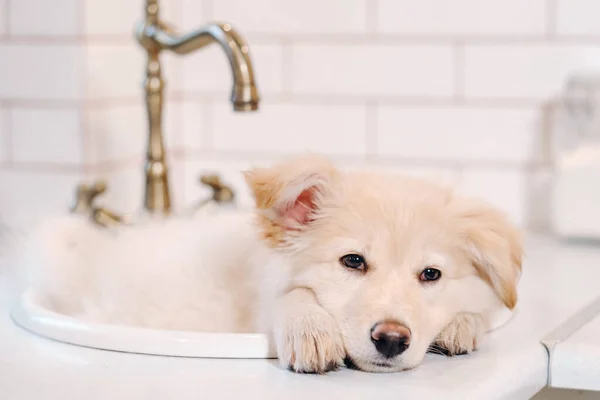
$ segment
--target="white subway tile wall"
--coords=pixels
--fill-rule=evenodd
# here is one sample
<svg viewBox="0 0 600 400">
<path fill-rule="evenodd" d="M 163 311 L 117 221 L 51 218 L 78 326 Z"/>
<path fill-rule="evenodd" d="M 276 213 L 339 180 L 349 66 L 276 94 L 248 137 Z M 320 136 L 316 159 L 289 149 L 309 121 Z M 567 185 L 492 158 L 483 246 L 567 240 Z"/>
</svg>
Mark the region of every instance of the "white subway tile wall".
<svg viewBox="0 0 600 400">
<path fill-rule="evenodd" d="M 76 110 L 70 109 L 58 109 L 12 108 L 9 116 L 11 129 L 18 134 L 12 136 L 11 147 L 12 161 L 16 163 L 34 163 L 67 164 L 78 166 L 83 162 L 83 158 L 80 132 L 80 116 Z M 52 127 L 51 131 L 47 127 Z"/>
<path fill-rule="evenodd" d="M 219 20 L 229 20 L 245 32 L 273 34 L 321 34 L 344 33 L 366 33 L 366 16 L 368 12 L 369 3 L 375 3 L 369 0 L 305 0 L 301 1 L 287 0 L 213 0 L 211 4 L 212 18 Z"/>
<path fill-rule="evenodd" d="M 546 8 L 548 4 L 547 0 L 455 0 L 451 1 L 437 0 L 379 0 L 378 19 L 380 32 L 414 35 L 457 35 L 490 36 L 497 35 L 516 36 L 521 35 L 544 36 L 546 27 Z"/>
<path fill-rule="evenodd" d="M 88 164 L 105 166 L 114 163 L 136 160 L 140 160 L 146 145 L 148 133 L 145 106 L 139 102 L 127 105 L 112 105 L 108 103 L 88 108 L 86 122 L 86 129 L 89 133 L 87 146 L 89 158 Z M 178 102 L 167 102 L 163 115 L 163 124 L 165 136 L 165 145 L 169 148 L 182 148 L 182 143 L 179 125 L 180 121 L 181 107 Z"/>
<path fill-rule="evenodd" d="M 78 4 L 81 0 L 8 0 L 9 4 L 9 32 L 11 35 L 40 36 L 55 37 L 53 36 L 70 36 L 77 35 L 79 30 L 79 9 Z"/>
<path fill-rule="evenodd" d="M 556 27 L 557 33 L 564 35 L 581 36 L 595 36 L 600 35 L 600 25 L 596 16 L 600 13 L 600 3 L 596 0 L 557 0 L 557 16 Z"/>
<path fill-rule="evenodd" d="M 523 43 L 525 44 L 477 45 L 465 45 L 464 74 L 465 96 L 475 98 L 519 99 L 524 98 L 543 102 L 557 95 L 562 88 L 566 80 L 571 74 L 588 70 L 595 71 L 600 67 L 600 45 L 559 44 L 555 43 Z"/>
<path fill-rule="evenodd" d="M 144 0 L 72 0 L 82 4 L 81 16 L 82 14 L 83 35 L 90 37 L 105 37 L 114 36 L 119 37 L 132 36 L 135 24 L 139 21 L 143 21 Z M 182 0 L 162 0 L 160 6 L 161 18 L 167 22 L 181 19 L 182 11 Z M 201 0 L 192 0 L 191 3 L 201 3 Z M 45 2 L 47 0 L 36 0 Z M 22 0 L 12 0 L 15 1 L 24 1 Z"/>
<path fill-rule="evenodd" d="M 46 168 L 36 169 L 26 169 L 6 168 L 0 169 L 0 188 L 2 195 L 0 211 L 0 221 L 8 226 L 28 225 L 48 215 L 60 215 L 68 212 L 73 199 L 74 189 L 81 176 L 78 172 L 61 170 L 57 168 L 51 169 L 46 166 Z"/>
<path fill-rule="evenodd" d="M 135 215 L 141 211 L 140 205 L 143 201 L 144 189 L 144 172 L 138 163 L 121 163 L 118 169 L 99 170 L 87 175 L 86 179 L 90 181 L 97 180 L 101 180 L 105 181 L 110 189 L 98 200 L 105 207 L 123 214 Z M 171 170 L 170 181 L 172 187 L 171 198 L 174 208 L 180 210 L 190 206 L 183 201 L 184 180 L 186 163 L 182 160 L 173 160 L 170 165 Z M 198 179 L 195 177 L 195 186 L 200 186 Z"/>
<path fill-rule="evenodd" d="M 198 0 L 179 0 L 178 8 L 181 10 L 180 17 L 176 21 L 180 30 L 193 30 L 199 26 L 199 20 L 202 23 L 213 19 L 211 15 L 211 12 L 213 0 L 208 1 Z M 176 0 L 173 4 L 177 3 Z"/>
<path fill-rule="evenodd" d="M 112 161 L 122 161 L 134 159 L 140 155 L 140 149 L 144 148 L 147 134 L 146 132 L 145 110 L 142 104 L 115 106 L 109 105 L 91 108 L 87 113 L 86 127 L 89 133 L 90 164 L 105 164 Z"/>
<path fill-rule="evenodd" d="M 480 107 L 452 106 L 430 107 L 383 106 L 379 108 L 377 123 L 380 128 L 377 145 L 378 153 L 385 156 L 422 160 L 446 160 L 454 162 L 504 162 L 524 165 L 540 156 L 536 152 L 535 145 L 540 142 L 535 139 L 540 135 L 536 120 L 538 109 L 503 109 Z M 489 121 L 496 121 L 493 125 Z"/>
<path fill-rule="evenodd" d="M 184 150 L 189 153 L 197 153 L 212 148 L 212 138 L 209 133 L 211 124 L 213 119 L 213 105 L 200 103 L 188 100 L 180 103 L 179 125 L 180 133 L 177 140 L 172 143 L 174 148 L 178 150 Z"/>
<path fill-rule="evenodd" d="M 509 214 L 512 218 L 514 222 L 522 226 L 528 222 L 526 219 L 524 202 L 526 191 L 526 173 L 522 169 L 514 168 L 507 168 L 499 169 L 493 168 L 479 167 L 477 168 L 467 168 L 463 171 L 459 186 L 465 194 L 483 199 L 495 205 Z"/>
<path fill-rule="evenodd" d="M 600 68 L 600 26 L 596 21 L 600 3 L 595 0 L 327 0 L 161 0 L 161 15 L 181 33 L 211 21 L 229 21 L 248 41 L 262 101 L 259 113 L 234 113 L 228 101 L 232 82 L 226 56 L 216 45 L 189 56 L 162 55 L 166 84 L 164 127 L 170 165 L 174 203 L 179 209 L 195 203 L 207 191 L 198 184 L 199 173 L 216 171 L 234 185 L 244 206 L 251 202 L 239 170 L 258 164 L 262 165 L 305 150 L 327 153 L 345 167 L 368 166 L 388 172 L 399 172 L 432 178 L 493 202 L 524 227 L 530 223 L 531 202 L 541 197 L 529 188 L 532 172 L 549 167 L 543 153 L 545 129 L 542 108 L 553 101 L 571 74 Z M 147 134 L 143 89 L 145 55 L 134 38 L 134 24 L 142 19 L 144 0 L 0 0 L 0 194 L 0 215 L 67 211 L 78 179 L 107 179 L 110 189 L 102 201 L 119 211 L 130 212 L 141 207 L 144 177 L 142 170 Z"/>
<path fill-rule="evenodd" d="M 77 100 L 80 96 L 82 76 L 82 67 L 79 55 L 83 46 L 77 44 L 63 43 L 45 43 L 32 38 L 24 42 L 13 42 L 9 39 L 0 43 L 0 100 L 13 100 L 46 101 L 50 107 L 54 103 L 50 100 Z"/>
<path fill-rule="evenodd" d="M 125 1 L 119 0 L 79 0 L 83 5 L 83 34 L 93 36 L 109 35 L 122 36 L 130 34 L 133 32 L 135 21 L 141 20 L 143 2 L 139 0 L 134 1 L 130 0 Z"/>
<path fill-rule="evenodd" d="M 143 201 L 143 192 L 144 174 L 143 170 L 134 164 L 130 163 L 120 167 L 119 169 L 111 171 L 103 171 L 91 174 L 90 180 L 101 180 L 105 181 L 110 189 L 102 196 L 101 201 L 104 206 L 112 210 L 125 214 L 134 214 L 140 210 L 139 204 Z"/>
<path fill-rule="evenodd" d="M 200 95 L 213 93 L 223 98 L 227 99 L 231 92 L 232 81 L 229 63 L 223 51 L 218 46 L 211 46 L 205 50 L 187 56 L 182 66 L 182 78 L 179 83 L 178 89 L 190 94 Z M 276 45 L 264 45 L 258 44 L 251 47 L 251 52 L 256 78 L 260 85 L 260 90 L 263 97 L 268 97 L 274 94 L 281 93 L 283 89 L 283 56 L 282 46 Z M 139 67 L 137 71 L 139 76 Z"/>
<path fill-rule="evenodd" d="M 93 42 L 85 46 L 85 55 L 83 59 L 86 66 L 84 88 L 86 98 L 97 100 L 134 100 L 142 105 L 143 101 L 142 94 L 143 90 L 145 53 L 140 46 L 132 42 L 112 43 L 108 44 Z M 166 81 L 165 90 L 168 94 L 182 89 L 181 76 L 181 61 L 170 54 L 162 57 L 164 61 L 163 74 Z"/>
<path fill-rule="evenodd" d="M 247 113 L 234 113 L 229 104 L 217 104 L 214 109 L 213 130 L 214 150 L 219 151 L 249 152 L 273 154 L 282 153 L 292 154 L 307 151 L 336 155 L 365 155 L 365 139 L 366 113 L 364 107 L 354 105 L 304 104 L 270 104 L 265 102 L 262 112 L 255 115 Z"/>
<path fill-rule="evenodd" d="M 451 97 L 453 93 L 453 50 L 451 46 L 429 45 L 390 45 L 378 44 L 326 45 L 296 45 L 292 47 L 291 92 L 323 95 L 334 94 L 361 96 L 414 96 Z"/>
</svg>

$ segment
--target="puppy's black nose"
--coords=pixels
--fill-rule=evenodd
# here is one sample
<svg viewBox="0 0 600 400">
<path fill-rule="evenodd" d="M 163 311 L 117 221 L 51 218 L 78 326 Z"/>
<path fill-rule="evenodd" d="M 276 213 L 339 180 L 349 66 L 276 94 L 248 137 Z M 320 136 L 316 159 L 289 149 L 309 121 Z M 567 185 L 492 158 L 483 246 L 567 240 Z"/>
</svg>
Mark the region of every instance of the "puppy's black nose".
<svg viewBox="0 0 600 400">
<path fill-rule="evenodd" d="M 407 327 L 395 321 L 386 321 L 375 324 L 371 330 L 371 338 L 378 352 L 387 358 L 392 358 L 404 352 L 410 346 L 411 332 Z"/>
</svg>

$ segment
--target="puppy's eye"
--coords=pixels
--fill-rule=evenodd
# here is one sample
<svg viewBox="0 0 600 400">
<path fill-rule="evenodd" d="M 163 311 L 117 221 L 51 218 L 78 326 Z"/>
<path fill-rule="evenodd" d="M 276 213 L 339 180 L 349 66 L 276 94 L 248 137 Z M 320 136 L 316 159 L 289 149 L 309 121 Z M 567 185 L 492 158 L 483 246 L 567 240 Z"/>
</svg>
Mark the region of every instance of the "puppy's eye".
<svg viewBox="0 0 600 400">
<path fill-rule="evenodd" d="M 441 277 L 441 271 L 435 268 L 428 267 L 422 271 L 419 277 L 420 281 L 425 282 L 436 281 L 440 279 Z"/>
<path fill-rule="evenodd" d="M 366 270 L 366 263 L 364 257 L 360 255 L 356 254 L 347 254 L 340 258 L 340 263 L 344 266 L 348 268 L 362 270 Z"/>
</svg>

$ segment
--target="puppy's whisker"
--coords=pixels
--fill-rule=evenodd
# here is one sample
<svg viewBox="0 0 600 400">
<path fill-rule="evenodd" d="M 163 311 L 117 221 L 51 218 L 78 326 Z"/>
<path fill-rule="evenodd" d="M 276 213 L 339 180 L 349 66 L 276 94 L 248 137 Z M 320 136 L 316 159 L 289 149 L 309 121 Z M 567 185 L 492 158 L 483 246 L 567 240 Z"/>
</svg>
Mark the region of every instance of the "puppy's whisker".
<svg viewBox="0 0 600 400">
<path fill-rule="evenodd" d="M 450 352 L 447 350 L 437 345 L 433 344 L 428 347 L 427 352 L 428 353 L 439 355 L 448 356 L 450 356 Z"/>
<path fill-rule="evenodd" d="M 432 349 L 428 350 L 428 353 L 433 354 L 439 355 L 443 355 L 445 354 L 440 351 L 435 349 Z"/>
</svg>

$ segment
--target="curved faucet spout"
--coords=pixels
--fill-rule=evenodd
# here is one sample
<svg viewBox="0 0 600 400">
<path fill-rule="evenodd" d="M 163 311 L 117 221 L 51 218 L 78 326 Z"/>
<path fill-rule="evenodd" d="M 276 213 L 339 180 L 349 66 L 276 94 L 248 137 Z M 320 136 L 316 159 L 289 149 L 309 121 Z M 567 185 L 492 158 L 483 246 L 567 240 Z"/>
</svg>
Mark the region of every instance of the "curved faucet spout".
<svg viewBox="0 0 600 400">
<path fill-rule="evenodd" d="M 252 111 L 258 109 L 259 99 L 252 64 L 247 45 L 240 35 L 228 24 L 222 23 L 208 24 L 186 35 L 178 35 L 160 19 L 160 0 L 144 0 L 144 20 L 137 23 L 135 29 L 137 40 L 146 51 L 145 78 L 143 82 L 146 103 L 148 126 L 148 139 L 146 152 L 145 173 L 144 210 L 153 215 L 161 214 L 165 216 L 171 213 L 171 205 L 168 172 L 167 156 L 163 138 L 162 121 L 164 83 L 161 66 L 160 55 L 163 50 L 171 51 L 177 54 L 187 54 L 207 46 L 212 43 L 218 43 L 227 55 L 233 76 L 233 83 L 231 99 L 235 111 Z"/>
<path fill-rule="evenodd" d="M 147 50 L 154 51 L 166 50 L 181 54 L 187 54 L 217 42 L 227 55 L 233 76 L 233 83 L 231 99 L 235 111 L 253 111 L 258 109 L 259 97 L 255 82 L 253 68 L 247 45 L 240 35 L 228 23 L 217 23 L 209 24 L 185 35 L 178 35 L 161 24 L 147 24 L 142 22 L 137 27 L 137 39 Z"/>
</svg>

